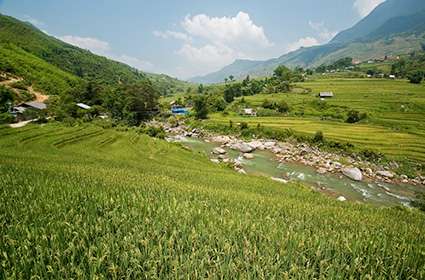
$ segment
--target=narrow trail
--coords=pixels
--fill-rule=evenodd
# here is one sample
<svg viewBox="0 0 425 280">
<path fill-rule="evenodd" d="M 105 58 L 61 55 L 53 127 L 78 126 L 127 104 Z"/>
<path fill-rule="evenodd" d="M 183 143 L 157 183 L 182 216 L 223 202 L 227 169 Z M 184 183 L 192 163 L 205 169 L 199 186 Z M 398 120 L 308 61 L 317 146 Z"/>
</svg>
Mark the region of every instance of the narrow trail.
<svg viewBox="0 0 425 280">
<path fill-rule="evenodd" d="M 30 86 L 26 88 L 28 92 L 36 98 L 33 101 L 44 103 L 47 99 L 48 101 L 49 96 L 47 95 L 42 94 L 41 92 L 37 91 L 32 87 L 34 86 Z M 18 89 L 12 87 L 11 85 L 17 82 L 19 82 L 23 81 L 23 78 L 16 78 L 14 77 L 7 80 L 3 81 L 0 82 L 0 85 L 5 86 L 13 91 L 18 94 L 19 94 L 19 90 L 16 90 Z"/>
</svg>

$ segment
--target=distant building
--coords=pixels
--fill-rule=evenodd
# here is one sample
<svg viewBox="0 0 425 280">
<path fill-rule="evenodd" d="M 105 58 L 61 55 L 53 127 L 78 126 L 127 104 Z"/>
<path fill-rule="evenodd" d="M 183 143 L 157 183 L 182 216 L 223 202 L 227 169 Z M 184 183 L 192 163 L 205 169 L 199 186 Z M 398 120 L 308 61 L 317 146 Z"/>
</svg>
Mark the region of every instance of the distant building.
<svg viewBox="0 0 425 280">
<path fill-rule="evenodd" d="M 249 116 L 257 116 L 257 112 L 252 108 L 246 108 L 242 110 L 242 115 Z"/>
<path fill-rule="evenodd" d="M 324 99 L 325 98 L 333 98 L 334 96 L 333 92 L 320 92 L 319 95 L 319 97 Z"/>
<path fill-rule="evenodd" d="M 83 103 L 78 103 L 75 105 L 82 109 L 87 110 L 91 109 L 91 106 L 87 105 Z"/>
<path fill-rule="evenodd" d="M 189 114 L 189 110 L 186 108 L 182 106 L 176 105 L 174 106 L 172 106 L 171 111 L 173 115 L 185 115 Z"/>
<path fill-rule="evenodd" d="M 396 76 L 394 75 L 389 75 L 389 78 L 392 79 L 396 79 Z"/>
<path fill-rule="evenodd" d="M 32 102 L 28 102 L 22 103 L 14 107 L 13 108 L 11 113 L 13 114 L 18 121 L 24 121 L 33 118 L 31 113 L 29 114 L 25 114 L 25 112 L 29 110 L 34 111 L 43 111 L 47 109 L 47 105 L 43 103 L 34 101 L 30 101 Z"/>
</svg>

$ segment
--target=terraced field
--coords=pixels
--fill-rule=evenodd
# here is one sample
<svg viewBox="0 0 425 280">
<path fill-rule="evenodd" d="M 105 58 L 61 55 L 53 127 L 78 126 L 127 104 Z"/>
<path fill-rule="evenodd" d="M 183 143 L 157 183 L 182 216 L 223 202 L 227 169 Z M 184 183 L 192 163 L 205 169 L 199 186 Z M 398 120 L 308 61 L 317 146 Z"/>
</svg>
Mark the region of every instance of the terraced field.
<svg viewBox="0 0 425 280">
<path fill-rule="evenodd" d="M 69 127 L 50 124 L 43 126 L 31 125 L 20 129 L 0 128 L 0 278 L 80 278 L 122 278 L 163 279 L 174 278 L 313 279 L 425 279 L 425 215 L 419 211 L 397 208 L 376 208 L 365 205 L 336 202 L 299 185 L 283 185 L 265 178 L 238 175 L 226 167 L 213 165 L 205 155 L 192 153 L 178 145 L 152 139 L 131 131 L 122 132 L 91 126 Z"/>
<path fill-rule="evenodd" d="M 217 114 L 212 116 L 210 122 L 223 123 L 228 123 L 230 119 L 236 122 L 244 121 L 254 125 L 260 123 L 265 126 L 277 128 L 291 128 L 298 132 L 311 135 L 317 131 L 322 130 L 327 138 L 344 142 L 350 142 L 361 148 L 366 148 L 376 150 L 398 159 L 412 159 L 418 161 L 425 162 L 425 85 L 416 85 L 410 84 L 406 81 L 395 80 L 363 79 L 318 79 L 298 85 L 313 90 L 308 94 L 293 93 L 285 94 L 259 95 L 244 97 L 245 101 L 251 106 L 260 107 L 265 100 L 276 101 L 285 100 L 289 105 L 291 109 L 289 116 L 252 118 L 243 118 L 233 115 L 224 117 Z M 368 118 L 365 122 L 358 124 L 344 124 L 347 112 L 352 109 L 368 114 Z M 326 100 L 323 105 L 318 105 L 317 94 L 323 91 L 333 91 L 336 97 Z"/>
</svg>

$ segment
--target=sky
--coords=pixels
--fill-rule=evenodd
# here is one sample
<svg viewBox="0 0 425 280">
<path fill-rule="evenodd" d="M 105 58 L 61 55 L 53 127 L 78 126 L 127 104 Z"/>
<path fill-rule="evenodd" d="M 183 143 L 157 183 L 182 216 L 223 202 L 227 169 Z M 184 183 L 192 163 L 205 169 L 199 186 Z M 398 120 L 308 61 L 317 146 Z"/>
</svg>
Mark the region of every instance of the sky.
<svg viewBox="0 0 425 280">
<path fill-rule="evenodd" d="M 0 12 L 31 23 L 46 33 L 69 43 L 102 55 L 128 64 L 143 71 L 162 73 L 184 79 L 216 71 L 238 59 L 262 60 L 277 57 L 296 49 L 326 43 L 337 33 L 352 26 L 385 0 L 211 0 L 58 0 L 0 0 Z"/>
</svg>

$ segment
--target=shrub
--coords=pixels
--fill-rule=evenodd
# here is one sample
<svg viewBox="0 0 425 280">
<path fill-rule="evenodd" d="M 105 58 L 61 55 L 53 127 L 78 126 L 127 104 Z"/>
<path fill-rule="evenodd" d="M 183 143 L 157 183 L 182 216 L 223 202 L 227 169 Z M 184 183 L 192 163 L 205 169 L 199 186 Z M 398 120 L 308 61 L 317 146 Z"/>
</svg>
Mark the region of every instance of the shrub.
<svg viewBox="0 0 425 280">
<path fill-rule="evenodd" d="M 240 125 L 240 129 L 243 130 L 250 128 L 249 127 L 248 123 L 244 122 L 241 122 Z"/>
<path fill-rule="evenodd" d="M 412 204 L 413 207 L 417 208 L 422 211 L 425 211 L 425 195 L 423 192 L 422 194 L 418 194 L 416 200 L 413 201 Z"/>
<path fill-rule="evenodd" d="M 165 139 L 166 134 L 162 126 L 147 126 L 143 128 L 138 132 L 141 132 L 148 135 L 148 136 L 161 139 Z"/>
<path fill-rule="evenodd" d="M 320 143 L 324 142 L 324 136 L 322 131 L 317 131 L 313 137 L 312 141 L 316 143 Z"/>
<path fill-rule="evenodd" d="M 276 107 L 276 103 L 273 102 L 267 99 L 265 99 L 262 104 L 262 107 L 266 109 L 273 109 L 273 111 Z"/>
<path fill-rule="evenodd" d="M 0 124 L 7 124 L 11 123 L 15 120 L 13 116 L 9 113 L 0 113 Z"/>
<path fill-rule="evenodd" d="M 418 71 L 414 71 L 410 73 L 409 72 L 408 78 L 410 83 L 416 84 L 420 84 L 422 81 L 424 77 L 424 73 L 422 71 L 416 70 Z"/>
<path fill-rule="evenodd" d="M 346 122 L 349 123 L 356 123 L 362 120 L 367 118 L 367 114 L 365 113 L 359 113 L 361 112 L 354 110 L 352 110 L 347 113 L 347 117 Z"/>
<path fill-rule="evenodd" d="M 283 100 L 279 102 L 276 107 L 277 107 L 278 112 L 282 113 L 286 113 L 289 112 L 289 105 Z"/>
</svg>

